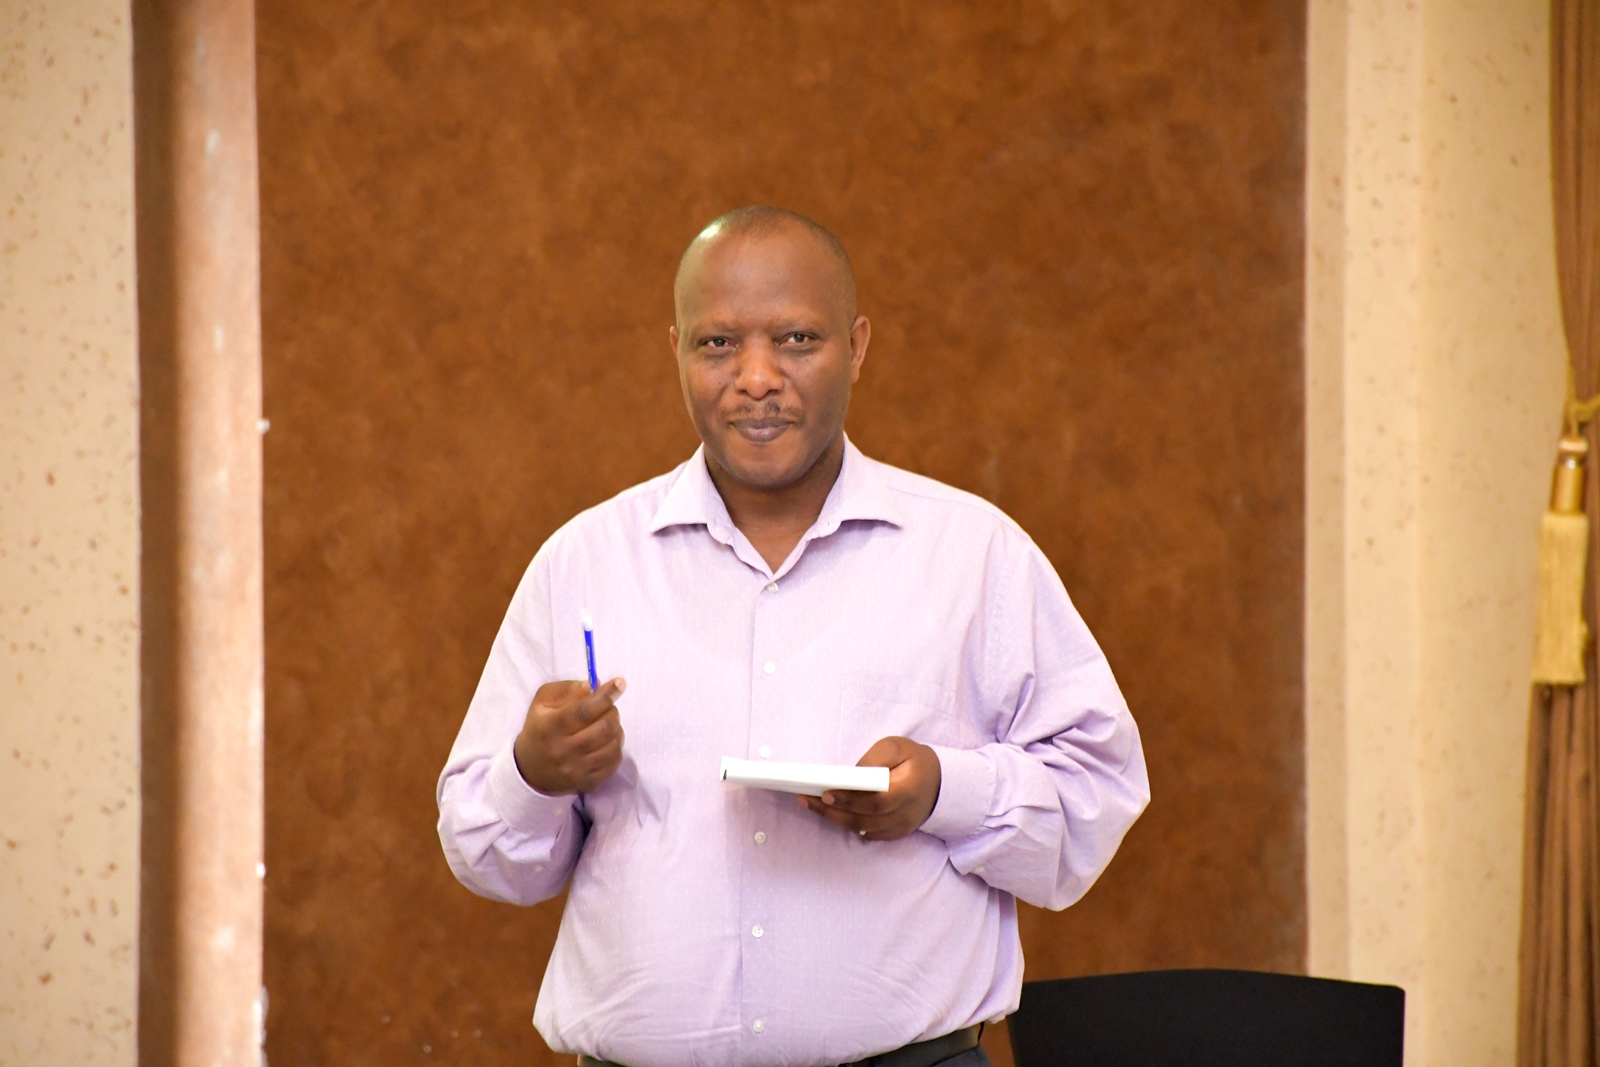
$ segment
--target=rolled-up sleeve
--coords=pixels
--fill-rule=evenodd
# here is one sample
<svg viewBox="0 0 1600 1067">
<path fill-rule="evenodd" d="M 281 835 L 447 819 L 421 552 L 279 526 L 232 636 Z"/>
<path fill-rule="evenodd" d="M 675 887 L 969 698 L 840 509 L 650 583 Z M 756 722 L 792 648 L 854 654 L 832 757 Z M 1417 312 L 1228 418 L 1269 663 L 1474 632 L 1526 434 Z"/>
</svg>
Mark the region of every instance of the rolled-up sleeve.
<svg viewBox="0 0 1600 1067">
<path fill-rule="evenodd" d="M 1020 536 L 994 561 L 978 663 L 970 664 L 986 706 L 975 710 L 985 742 L 974 748 L 934 747 L 941 764 L 940 796 L 922 830 L 946 841 L 952 865 L 1037 906 L 1061 910 L 1081 898 L 1107 866 L 1130 827 L 1149 802 L 1149 784 L 1138 731 L 1104 656 L 1042 552 Z"/>
<path fill-rule="evenodd" d="M 545 560 L 542 553 L 531 563 L 511 602 L 437 788 L 438 830 L 446 859 L 457 878 L 471 891 L 494 900 L 529 905 L 559 894 L 578 857 L 587 826 L 579 796 L 546 796 L 529 787 L 517 768 L 512 749 L 535 691 L 553 676 Z"/>
</svg>

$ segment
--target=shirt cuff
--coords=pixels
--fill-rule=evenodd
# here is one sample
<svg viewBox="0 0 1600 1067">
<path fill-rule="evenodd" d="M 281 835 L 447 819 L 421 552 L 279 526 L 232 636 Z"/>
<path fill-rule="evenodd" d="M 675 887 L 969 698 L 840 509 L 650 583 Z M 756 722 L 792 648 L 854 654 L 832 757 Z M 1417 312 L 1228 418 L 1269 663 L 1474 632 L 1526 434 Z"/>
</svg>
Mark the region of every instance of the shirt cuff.
<svg viewBox="0 0 1600 1067">
<path fill-rule="evenodd" d="M 533 835 L 552 834 L 565 822 L 578 798 L 574 795 L 548 796 L 532 788 L 522 777 L 516 765 L 512 744 L 507 744 L 491 761 L 488 777 L 489 792 L 501 818 L 514 829 Z"/>
<path fill-rule="evenodd" d="M 931 745 L 940 762 L 941 779 L 939 796 L 933 811 L 920 830 L 949 842 L 959 841 L 978 832 L 987 818 L 994 787 L 994 769 L 990 760 L 978 751 Z"/>
</svg>

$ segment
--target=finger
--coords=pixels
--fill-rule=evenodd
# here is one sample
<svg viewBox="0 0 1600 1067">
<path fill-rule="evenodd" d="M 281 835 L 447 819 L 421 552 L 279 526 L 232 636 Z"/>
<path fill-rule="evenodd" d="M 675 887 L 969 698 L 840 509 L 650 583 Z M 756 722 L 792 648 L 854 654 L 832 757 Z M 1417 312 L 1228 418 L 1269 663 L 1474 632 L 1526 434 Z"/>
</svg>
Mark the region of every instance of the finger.
<svg viewBox="0 0 1600 1067">
<path fill-rule="evenodd" d="M 533 703 L 547 707 L 560 707 L 565 705 L 587 693 L 589 689 L 585 681 L 577 679 L 550 681 L 540 686 L 534 696 Z"/>
<path fill-rule="evenodd" d="M 570 776 L 582 774 L 590 765 L 592 759 L 596 754 L 614 750 L 620 751 L 624 740 L 624 735 L 620 725 L 613 720 L 603 720 L 578 735 L 559 738 L 552 741 L 547 749 L 549 760 Z"/>
<path fill-rule="evenodd" d="M 911 758 L 915 751 L 914 743 L 903 737 L 891 736 L 876 741 L 858 761 L 857 766 L 869 766 L 894 768 L 904 763 Z"/>
<path fill-rule="evenodd" d="M 584 792 L 588 792 L 604 782 L 613 775 L 622 763 L 622 748 L 619 744 L 615 749 L 604 750 L 584 759 L 579 767 L 578 772 L 574 776 L 584 783 Z"/>
<path fill-rule="evenodd" d="M 897 840 L 910 835 L 914 828 L 898 823 L 890 822 L 858 830 L 858 834 L 862 839 L 870 841 L 888 841 Z"/>
<path fill-rule="evenodd" d="M 576 755 L 586 754 L 612 743 L 619 743 L 624 735 L 619 715 L 615 708 L 610 708 L 598 719 L 565 738 L 562 745 L 566 752 Z"/>
<path fill-rule="evenodd" d="M 529 711 L 530 717 L 537 716 L 547 718 L 554 713 L 558 713 L 574 704 L 589 692 L 587 683 L 579 680 L 562 680 L 541 685 L 534 695 Z"/>
<path fill-rule="evenodd" d="M 837 826 L 868 839 L 890 839 L 904 835 L 896 831 L 898 817 L 894 814 L 884 815 L 869 815 L 856 813 L 827 805 L 819 797 L 801 796 L 797 800 L 805 807 Z"/>
<path fill-rule="evenodd" d="M 610 776 L 620 764 L 624 752 L 619 740 L 615 745 L 606 747 L 584 756 L 579 762 L 579 777 L 594 780 L 597 784 Z"/>
<path fill-rule="evenodd" d="M 553 709 L 553 724 L 558 734 L 573 734 L 603 715 L 626 688 L 625 680 L 618 678 L 603 684 L 599 690 L 589 691 L 586 681 L 578 683 L 582 688 L 575 698 L 558 708 Z"/>
<path fill-rule="evenodd" d="M 572 712 L 583 723 L 593 722 L 614 707 L 614 703 L 626 689 L 626 681 L 619 677 L 602 684 L 599 689 L 575 702 L 572 707 Z"/>
<path fill-rule="evenodd" d="M 903 835 L 896 830 L 897 825 L 890 817 L 849 815 L 845 821 L 835 821 L 837 825 L 865 840 L 889 840 Z"/>
<path fill-rule="evenodd" d="M 852 832 L 859 832 L 863 827 L 860 817 L 853 813 L 824 805 L 814 798 L 805 798 L 808 802 L 806 806 L 811 810 L 829 822 Z"/>
<path fill-rule="evenodd" d="M 581 700 L 590 694 L 588 683 L 578 679 L 544 684 L 536 693 L 530 712 L 530 718 L 536 718 L 555 727 L 561 733 Z"/>
<path fill-rule="evenodd" d="M 820 799 L 823 804 L 841 810 L 863 815 L 874 815 L 887 813 L 899 807 L 902 801 L 892 789 L 884 793 L 840 790 L 825 792 Z"/>
</svg>

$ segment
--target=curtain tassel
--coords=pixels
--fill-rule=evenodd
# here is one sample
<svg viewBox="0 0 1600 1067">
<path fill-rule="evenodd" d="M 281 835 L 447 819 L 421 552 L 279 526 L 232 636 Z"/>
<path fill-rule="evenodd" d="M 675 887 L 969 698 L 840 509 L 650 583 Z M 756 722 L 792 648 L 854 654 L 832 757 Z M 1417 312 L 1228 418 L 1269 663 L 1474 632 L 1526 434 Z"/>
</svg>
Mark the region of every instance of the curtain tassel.
<svg viewBox="0 0 1600 1067">
<path fill-rule="evenodd" d="M 1589 631 L 1582 614 L 1589 539 L 1589 523 L 1583 504 L 1588 443 L 1584 436 L 1568 434 L 1560 439 L 1549 510 L 1542 517 L 1539 560 L 1538 610 L 1532 676 L 1533 684 L 1574 686 L 1583 683 L 1586 676 L 1584 660 Z"/>
</svg>

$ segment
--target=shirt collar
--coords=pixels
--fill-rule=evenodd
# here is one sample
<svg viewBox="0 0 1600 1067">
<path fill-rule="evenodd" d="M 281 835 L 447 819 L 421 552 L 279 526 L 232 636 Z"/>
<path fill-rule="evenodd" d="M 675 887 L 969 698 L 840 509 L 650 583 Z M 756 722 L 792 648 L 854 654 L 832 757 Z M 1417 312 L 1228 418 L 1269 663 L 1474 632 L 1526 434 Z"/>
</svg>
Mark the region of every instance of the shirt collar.
<svg viewBox="0 0 1600 1067">
<path fill-rule="evenodd" d="M 903 515 L 894 494 L 886 483 L 879 464 L 863 455 L 846 436 L 841 470 L 808 537 L 828 536 L 846 521 L 881 521 L 899 527 L 904 525 Z M 649 525 L 652 534 L 676 525 L 704 525 L 719 540 L 726 541 L 731 535 L 733 525 L 725 504 L 710 477 L 702 445 L 680 470 Z"/>
</svg>

